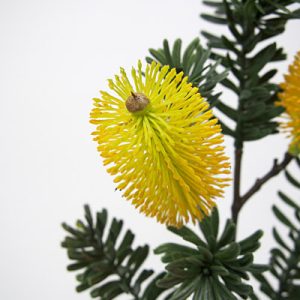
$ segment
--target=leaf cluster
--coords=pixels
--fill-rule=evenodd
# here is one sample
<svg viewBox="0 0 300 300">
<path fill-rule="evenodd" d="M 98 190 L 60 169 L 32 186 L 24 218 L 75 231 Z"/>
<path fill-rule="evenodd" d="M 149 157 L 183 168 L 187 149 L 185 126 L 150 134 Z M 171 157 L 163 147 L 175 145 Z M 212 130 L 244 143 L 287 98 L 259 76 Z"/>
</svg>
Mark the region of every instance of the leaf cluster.
<svg viewBox="0 0 300 300">
<path fill-rule="evenodd" d="M 169 227 L 168 229 L 186 241 L 193 245 L 189 246 L 173 243 L 167 243 L 160 246 L 154 252 L 162 255 L 162 262 L 166 264 L 166 269 L 167 273 L 164 278 L 158 281 L 159 286 L 167 289 L 175 287 L 175 291 L 169 300 L 179 300 L 186 299 L 191 295 L 193 300 L 219 300 L 224 299 L 228 300 L 243 299 L 247 299 L 252 292 L 252 287 L 245 282 L 249 279 L 249 272 L 261 272 L 265 270 L 265 266 L 257 265 L 253 264 L 253 254 L 260 246 L 259 240 L 263 232 L 259 230 L 250 236 L 239 242 L 235 241 L 236 228 L 234 223 L 229 219 L 223 231 L 219 237 L 219 217 L 217 209 L 214 209 L 210 217 L 206 217 L 199 225 L 205 239 L 203 239 L 190 229 L 186 227 L 178 228 Z"/>
<path fill-rule="evenodd" d="M 95 221 L 93 218 L 89 206 L 84 206 L 86 222 L 78 221 L 75 228 L 63 223 L 63 227 L 69 234 L 62 243 L 62 247 L 66 248 L 69 259 L 75 262 L 67 266 L 68 271 L 73 271 L 84 270 L 76 277 L 79 284 L 76 288 L 78 293 L 91 288 L 90 294 L 92 298 L 98 298 L 104 300 L 110 300 L 122 294 L 128 294 L 132 299 L 155 300 L 165 290 L 156 286 L 156 281 L 163 276 L 163 273 L 156 276 L 148 280 L 153 274 L 153 270 L 142 269 L 142 265 L 147 257 L 149 250 L 149 246 L 132 247 L 134 235 L 130 230 L 126 231 L 118 244 L 118 240 L 123 226 L 123 222 L 114 218 L 108 228 L 107 223 L 108 216 L 106 209 L 96 214 Z M 145 289 L 142 289 L 142 285 L 147 281 Z"/>
<path fill-rule="evenodd" d="M 299 286 L 300 273 L 300 202 L 297 203 L 284 193 L 280 191 L 278 194 L 283 203 L 294 211 L 295 221 L 291 220 L 278 206 L 274 205 L 273 207 L 273 211 L 278 221 L 284 225 L 288 230 L 289 241 L 286 241 L 285 237 L 275 228 L 273 228 L 273 236 L 278 245 L 277 247 L 271 250 L 270 269 L 271 275 L 275 278 L 277 283 L 275 288 L 270 282 L 264 274 L 255 274 L 256 279 L 261 283 L 261 289 L 271 300 L 282 300 L 286 299 L 291 300 L 296 300 L 300 299 L 300 284 Z M 285 174 L 288 181 L 292 185 L 300 190 L 300 181 L 295 178 L 290 172 L 286 171 Z M 300 169 L 300 160 L 296 159 L 297 163 Z"/>
<path fill-rule="evenodd" d="M 227 71 L 225 71 L 218 73 L 217 70 L 219 63 L 218 61 L 214 62 L 209 59 L 211 54 L 210 50 L 205 49 L 201 46 L 199 38 L 195 38 L 187 47 L 186 49 L 182 54 L 182 41 L 178 38 L 171 47 L 167 40 L 163 40 L 163 47 L 157 50 L 153 49 L 149 50 L 152 57 L 147 57 L 146 59 L 149 64 L 154 60 L 158 62 L 162 65 L 168 65 L 172 68 L 176 68 L 177 72 L 182 72 L 189 77 L 189 81 L 195 86 L 198 87 L 200 92 L 203 97 L 207 98 L 211 106 L 215 105 L 221 93 L 214 93 L 214 89 L 217 84 L 227 76 Z"/>
<path fill-rule="evenodd" d="M 79 283 L 76 289 L 79 292 L 91 289 L 90 297 L 105 300 L 114 299 L 121 294 L 125 294 L 136 300 L 154 300 L 159 298 L 166 300 L 178 300 L 187 299 L 190 295 L 195 300 L 202 300 L 206 299 L 215 300 L 227 299 L 232 300 L 241 298 L 246 299 L 252 292 L 252 287 L 245 282 L 249 279 L 249 273 L 265 271 L 265 266 L 253 264 L 253 254 L 260 246 L 259 240 L 263 233 L 259 231 L 239 242 L 235 242 L 236 227 L 232 221 L 228 220 L 223 231 L 219 237 L 219 217 L 217 209 L 213 210 L 211 216 L 205 218 L 199 225 L 205 240 L 187 227 L 178 228 L 168 227 L 170 231 L 181 237 L 184 241 L 191 242 L 193 246 L 187 246 L 185 242 L 181 244 L 173 243 L 167 243 L 158 247 L 154 253 L 162 255 L 162 260 L 166 265 L 166 271 L 155 275 L 153 270 L 142 269 L 142 265 L 148 254 L 148 246 L 133 248 L 134 235 L 129 229 L 117 243 L 122 229 L 123 223 L 114 218 L 109 226 L 107 226 L 107 210 L 97 213 L 94 221 L 90 209 L 86 204 L 85 208 L 85 222 L 78 220 L 75 228 L 64 223 L 63 227 L 68 233 L 61 246 L 66 248 L 69 259 L 74 261 L 66 268 L 70 271 L 83 271 L 76 276 Z"/>
<path fill-rule="evenodd" d="M 207 39 L 209 47 L 213 48 L 212 57 L 230 71 L 230 76 L 222 81 L 223 86 L 227 88 L 237 95 L 238 101 L 237 108 L 219 101 L 217 108 L 235 123 L 235 127 L 231 128 L 222 121 L 224 133 L 230 135 L 235 138 L 237 146 L 241 146 L 243 142 L 256 140 L 277 132 L 277 124 L 273 119 L 282 112 L 282 108 L 275 105 L 279 86 L 271 81 L 278 70 L 265 67 L 272 63 L 283 60 L 287 57 L 282 48 L 278 46 L 276 42 L 268 42 L 269 39 L 275 37 L 284 32 L 288 20 L 300 17 L 300 9 L 292 10 L 291 5 L 300 1 L 259 0 L 255 1 L 251 0 L 216 0 L 203 2 L 215 11 L 211 14 L 201 14 L 202 18 L 217 25 L 226 26 L 230 34 L 225 35 L 218 35 L 206 31 L 202 31 L 203 36 Z"/>
</svg>

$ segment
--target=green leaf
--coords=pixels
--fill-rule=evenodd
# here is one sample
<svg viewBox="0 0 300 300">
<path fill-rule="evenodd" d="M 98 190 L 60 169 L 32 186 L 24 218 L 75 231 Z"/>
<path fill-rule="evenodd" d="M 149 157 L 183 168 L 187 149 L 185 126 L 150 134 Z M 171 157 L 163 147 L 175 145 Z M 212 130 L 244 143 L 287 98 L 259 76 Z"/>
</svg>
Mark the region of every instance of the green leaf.
<svg viewBox="0 0 300 300">
<path fill-rule="evenodd" d="M 122 293 L 122 288 L 121 290 L 119 281 L 112 281 L 92 290 L 91 295 L 92 298 L 101 297 L 106 298 L 106 296 L 108 296 L 112 293 L 114 293 L 114 295 L 116 291 L 118 291 L 117 295 Z"/>
<path fill-rule="evenodd" d="M 292 207 L 297 210 L 300 210 L 300 206 L 298 205 L 285 194 L 283 192 L 279 191 L 278 194 L 281 199 L 288 205 Z"/>
<path fill-rule="evenodd" d="M 213 291 L 213 287 L 211 283 L 210 278 L 205 277 L 201 277 L 201 286 L 199 283 L 199 287 L 195 294 L 193 299 L 204 299 L 214 299 Z"/>
<path fill-rule="evenodd" d="M 218 235 L 219 225 L 219 216 L 218 209 L 214 208 L 212 211 L 211 216 L 210 215 L 211 222 L 212 232 L 215 238 L 217 239 Z"/>
<path fill-rule="evenodd" d="M 177 285 L 182 282 L 182 278 L 179 278 L 169 274 L 168 275 L 156 282 L 159 287 L 168 289 L 172 287 Z"/>
<path fill-rule="evenodd" d="M 216 7 L 218 8 L 223 7 L 223 2 L 221 1 L 203 1 L 203 4 L 208 5 L 206 6 Z"/>
<path fill-rule="evenodd" d="M 145 290 L 141 298 L 141 299 L 146 300 L 156 300 L 160 294 L 164 292 L 165 290 L 165 288 L 159 287 L 158 284 L 163 277 L 164 277 L 166 273 L 165 274 L 164 272 L 159 274 L 154 278 L 152 280 L 148 285 Z"/>
<path fill-rule="evenodd" d="M 221 38 L 206 31 L 201 31 L 202 35 L 207 39 L 209 40 L 209 44 L 208 44 L 210 47 L 222 49 L 226 49 L 226 47 L 223 43 L 221 39 Z"/>
<path fill-rule="evenodd" d="M 234 92 L 234 93 L 239 94 L 239 92 L 240 92 L 238 87 L 230 80 L 226 78 L 225 79 L 221 81 L 221 84 Z"/>
<path fill-rule="evenodd" d="M 147 246 L 139 247 L 133 251 L 128 261 L 128 262 L 127 266 L 131 269 L 130 272 L 132 275 L 133 276 L 143 263 L 146 259 L 148 255 L 149 251 L 149 246 L 145 245 Z"/>
<path fill-rule="evenodd" d="M 252 264 L 249 268 L 249 272 L 251 272 L 253 274 L 259 274 L 268 270 L 269 268 L 269 266 L 268 265 L 256 264 Z"/>
<path fill-rule="evenodd" d="M 174 63 L 175 66 L 179 66 L 181 61 L 181 47 L 182 43 L 180 39 L 177 39 L 174 44 L 172 54 L 172 56 Z"/>
<path fill-rule="evenodd" d="M 276 75 L 277 71 L 277 69 L 273 69 L 269 71 L 268 71 L 263 75 L 261 77 L 259 81 L 260 84 L 262 84 L 269 81 L 272 78 Z"/>
<path fill-rule="evenodd" d="M 236 258 L 240 253 L 240 247 L 238 243 L 234 242 L 233 241 L 230 245 L 225 248 L 220 250 L 216 255 L 215 257 L 220 260 L 223 261 L 230 261 Z"/>
<path fill-rule="evenodd" d="M 224 230 L 218 242 L 218 247 L 220 248 L 226 245 L 231 242 L 235 239 L 235 235 L 236 229 L 235 224 L 230 220 L 229 219 L 226 223 Z"/>
<path fill-rule="evenodd" d="M 237 282 L 233 280 L 232 281 L 230 277 L 225 277 L 224 280 L 224 282 L 227 288 L 236 293 L 237 293 L 242 296 L 246 299 L 247 299 L 249 294 L 253 291 L 251 286 L 250 285 L 242 284 L 241 282 Z"/>
<path fill-rule="evenodd" d="M 172 253 L 182 253 L 182 255 L 185 255 L 187 253 L 190 255 L 197 255 L 198 253 L 198 251 L 189 247 L 182 245 L 174 243 L 166 243 L 157 247 L 154 251 L 155 254 Z"/>
<path fill-rule="evenodd" d="M 212 215 L 210 216 L 205 217 L 200 223 L 199 221 L 199 226 L 208 244 L 210 249 L 214 251 L 214 250 L 216 246 L 216 241 L 217 237 L 215 234 L 217 230 L 218 224 L 218 216 L 215 214 L 214 216 L 212 212 Z"/>
<path fill-rule="evenodd" d="M 168 230 L 180 236 L 185 240 L 190 242 L 198 246 L 205 246 L 204 240 L 203 242 L 200 237 L 199 237 L 191 230 L 188 227 L 184 226 L 180 228 L 179 229 L 174 227 L 168 227 Z"/>
<path fill-rule="evenodd" d="M 163 47 L 166 60 L 167 64 L 168 64 L 172 67 L 174 66 L 173 61 L 172 59 L 170 50 L 168 41 L 165 39 L 163 42 Z"/>
<path fill-rule="evenodd" d="M 134 238 L 134 234 L 129 230 L 127 230 L 125 235 L 124 236 L 124 237 L 118 248 L 117 252 L 117 256 L 118 256 L 120 252 L 121 253 L 126 249 L 130 248 L 133 242 Z"/>
<path fill-rule="evenodd" d="M 141 289 L 141 284 L 151 276 L 154 272 L 153 270 L 143 270 L 136 280 L 134 285 L 133 288 L 136 294 L 140 294 L 139 293 Z"/>
<path fill-rule="evenodd" d="M 260 139 L 273 133 L 276 132 L 277 123 L 271 123 L 267 124 L 262 125 L 264 126 L 259 126 L 257 123 L 257 127 L 253 127 L 251 128 L 249 123 L 249 127 L 244 126 L 242 133 L 243 135 L 243 139 L 246 141 L 251 141 Z"/>
<path fill-rule="evenodd" d="M 260 51 L 250 60 L 249 64 L 250 64 L 248 69 L 247 70 L 247 71 L 250 76 L 259 72 L 267 63 L 268 62 L 272 60 L 276 52 L 276 43 L 274 43 L 272 44 L 267 46 Z"/>
<path fill-rule="evenodd" d="M 94 228 L 93 227 L 93 221 L 90 209 L 88 205 L 84 205 L 85 217 L 89 226 L 90 229 Z"/>
<path fill-rule="evenodd" d="M 219 120 L 219 122 L 222 128 L 222 132 L 224 135 L 228 135 L 234 137 L 235 137 L 235 132 L 226 125 L 226 124 Z"/>
<path fill-rule="evenodd" d="M 276 299 L 276 294 L 272 287 L 268 281 L 263 275 L 259 274 L 254 274 L 255 278 L 260 282 L 261 282 L 261 290 L 272 299 Z"/>
<path fill-rule="evenodd" d="M 213 280 L 214 285 L 214 289 L 227 300 L 238 300 L 227 288 L 224 284 L 219 281 L 218 279 L 214 278 L 214 282 Z"/>
<path fill-rule="evenodd" d="M 107 238 L 106 244 L 109 243 L 115 244 L 120 233 L 123 225 L 123 223 L 122 221 L 118 221 L 114 218 L 111 225 L 108 237 Z"/>
<path fill-rule="evenodd" d="M 273 230 L 273 235 L 275 239 L 278 244 L 289 252 L 291 252 L 291 250 L 288 246 L 283 240 L 276 229 L 275 227 Z"/>
<path fill-rule="evenodd" d="M 238 119 L 238 112 L 234 109 L 221 102 L 218 102 L 217 107 L 218 109 L 228 117 L 235 121 L 239 120 Z"/>
<path fill-rule="evenodd" d="M 275 205 L 274 204 L 272 208 L 275 215 L 278 219 L 279 220 L 285 225 L 291 229 L 296 230 L 297 230 L 296 228 L 282 212 L 282 211 Z"/>
<path fill-rule="evenodd" d="M 295 187 L 300 189 L 300 182 L 293 177 L 286 169 L 285 171 L 285 175 L 290 183 Z"/>
<path fill-rule="evenodd" d="M 188 69 L 188 67 L 190 64 L 190 60 L 192 57 L 192 53 L 196 50 L 198 45 L 199 45 L 199 38 L 196 38 L 189 44 L 184 53 L 182 61 L 182 65 L 187 67 L 185 68 Z"/>
<path fill-rule="evenodd" d="M 222 17 L 218 17 L 206 14 L 202 13 L 204 14 L 201 14 L 201 17 L 206 20 L 215 24 L 219 24 L 222 25 L 227 24 L 227 20 L 226 19 Z"/>
<path fill-rule="evenodd" d="M 238 56 L 240 56 L 240 52 L 238 48 L 237 49 L 236 44 L 235 42 L 230 40 L 225 36 L 221 36 L 222 41 L 225 46 L 226 46 L 227 50 L 229 50 L 236 54 Z"/>
<path fill-rule="evenodd" d="M 241 254 L 250 253 L 248 252 L 253 252 L 259 248 L 259 243 L 257 243 L 259 239 L 263 236 L 263 231 L 261 230 L 259 230 L 257 231 L 248 237 L 243 240 L 239 242 Z"/>
<path fill-rule="evenodd" d="M 161 51 L 158 51 L 154 49 L 149 49 L 150 54 L 159 62 L 164 65 L 168 65 L 168 61 L 166 59 L 164 55 Z"/>
<path fill-rule="evenodd" d="M 198 286 L 200 282 L 200 278 L 198 277 L 197 277 L 191 281 L 187 280 L 189 281 L 184 282 L 178 290 L 174 293 L 170 299 L 171 300 L 181 300 L 185 299 L 190 296 L 193 292 Z"/>
<path fill-rule="evenodd" d="M 210 270 L 214 273 L 215 273 L 216 276 L 228 276 L 230 274 L 228 270 L 226 268 L 222 266 L 215 265 L 211 267 Z"/>
<path fill-rule="evenodd" d="M 106 224 L 107 220 L 107 210 L 103 209 L 101 213 L 97 213 L 96 218 L 96 226 L 95 230 L 97 239 L 97 241 L 101 246 L 102 244 L 102 239 Z"/>
</svg>

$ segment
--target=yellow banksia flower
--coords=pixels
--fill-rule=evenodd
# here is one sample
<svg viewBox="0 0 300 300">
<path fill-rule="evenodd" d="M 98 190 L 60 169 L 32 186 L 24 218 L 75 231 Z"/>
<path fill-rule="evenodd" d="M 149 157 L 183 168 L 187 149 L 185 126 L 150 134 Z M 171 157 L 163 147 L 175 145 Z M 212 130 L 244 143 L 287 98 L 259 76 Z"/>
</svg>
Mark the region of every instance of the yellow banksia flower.
<svg viewBox="0 0 300 300">
<path fill-rule="evenodd" d="M 213 115 L 206 100 L 201 97 L 198 88 L 192 86 L 182 72 L 177 74 L 176 70 L 156 63 L 148 64 L 143 73 L 141 61 L 136 68 L 132 68 L 130 80 L 123 68 L 120 69 L 120 76 L 115 76 L 115 80 L 109 80 L 109 87 L 113 93 L 101 92 L 101 98 L 94 98 L 94 107 L 91 113 L 91 123 L 97 125 L 96 130 L 93 134 L 98 145 L 98 150 L 103 158 L 104 165 L 109 166 L 108 172 L 115 177 L 118 189 L 123 191 L 123 196 L 142 212 L 148 216 L 155 217 L 159 222 L 179 227 L 190 220 L 194 221 L 202 219 L 204 215 L 208 215 L 215 203 L 215 198 L 223 195 L 223 188 L 227 185 L 229 169 L 228 158 L 224 155 L 223 138 L 218 120 Z"/>
<path fill-rule="evenodd" d="M 289 67 L 289 73 L 284 76 L 285 82 L 280 85 L 283 91 L 279 95 L 280 101 L 276 104 L 283 106 L 285 110 L 285 122 L 281 123 L 284 130 L 288 132 L 289 137 L 291 137 L 291 141 L 289 149 L 289 152 L 294 155 L 300 155 L 300 50 L 296 55 L 293 63 Z"/>
</svg>

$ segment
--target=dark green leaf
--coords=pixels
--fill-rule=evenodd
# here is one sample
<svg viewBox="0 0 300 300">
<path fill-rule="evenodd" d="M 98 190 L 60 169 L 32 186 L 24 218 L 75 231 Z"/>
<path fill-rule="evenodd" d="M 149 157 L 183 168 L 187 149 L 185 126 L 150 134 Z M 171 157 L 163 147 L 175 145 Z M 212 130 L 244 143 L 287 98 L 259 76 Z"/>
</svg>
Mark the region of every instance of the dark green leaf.
<svg viewBox="0 0 300 300">
<path fill-rule="evenodd" d="M 300 188 L 300 182 L 297 180 L 286 170 L 285 173 L 285 175 L 290 183 L 295 187 L 298 188 Z"/>
<path fill-rule="evenodd" d="M 216 258 L 222 261 L 230 261 L 236 258 L 240 253 L 240 247 L 238 243 L 233 242 L 228 246 L 226 248 L 222 249 L 216 254 Z"/>
<path fill-rule="evenodd" d="M 282 212 L 278 207 L 274 205 L 272 208 L 275 215 L 282 223 L 291 229 L 296 230 L 297 230 L 296 228 Z"/>
<path fill-rule="evenodd" d="M 214 16 L 206 14 L 201 14 L 201 17 L 206 20 L 213 23 L 217 24 L 221 24 L 222 25 L 227 24 L 227 20 L 225 18 L 219 17 Z"/>
<path fill-rule="evenodd" d="M 258 240 L 263 236 L 263 231 L 261 230 L 259 230 L 257 231 L 248 237 L 243 240 L 239 242 L 241 254 L 244 254 L 249 252 L 253 252 L 258 249 L 257 244 Z"/>
</svg>

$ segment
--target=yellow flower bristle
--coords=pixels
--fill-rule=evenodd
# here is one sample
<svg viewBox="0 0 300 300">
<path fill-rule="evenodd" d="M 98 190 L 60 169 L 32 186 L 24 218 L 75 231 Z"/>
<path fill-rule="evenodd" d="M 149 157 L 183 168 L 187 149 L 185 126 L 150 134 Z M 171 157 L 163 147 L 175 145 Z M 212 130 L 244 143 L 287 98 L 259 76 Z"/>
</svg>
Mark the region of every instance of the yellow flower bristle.
<svg viewBox="0 0 300 300">
<path fill-rule="evenodd" d="M 291 141 L 289 149 L 289 152 L 294 155 L 300 155 L 300 50 L 296 55 L 293 63 L 289 67 L 289 73 L 284 76 L 285 82 L 280 85 L 283 91 L 279 95 L 280 100 L 277 104 L 284 107 L 285 111 L 286 121 L 282 123 L 282 128 L 288 132 L 289 137 L 291 137 Z"/>
<path fill-rule="evenodd" d="M 157 63 L 147 64 L 146 69 L 142 71 L 142 65 L 139 61 L 137 69 L 133 68 L 131 74 L 133 80 L 129 79 L 125 71 L 121 68 L 120 75 L 109 81 L 109 87 L 114 93 L 100 92 L 102 97 L 94 99 L 94 107 L 91 113 L 91 123 L 97 126 L 94 134 L 94 139 L 98 144 L 98 150 L 103 158 L 104 165 L 108 166 L 108 172 L 116 177 L 117 189 L 123 190 L 123 196 L 142 212 L 148 216 L 155 217 L 159 222 L 178 227 L 189 221 L 201 220 L 215 205 L 214 199 L 223 195 L 223 189 L 227 184 L 230 165 L 227 158 L 224 154 L 223 139 L 220 126 L 210 110 L 208 102 L 199 94 L 198 88 L 192 86 L 182 72 L 178 74 L 174 68 L 170 70 L 169 66 L 161 66 Z M 145 103 L 140 110 L 130 112 L 126 106 L 126 100 L 134 101 L 133 97 L 141 97 Z"/>
</svg>

